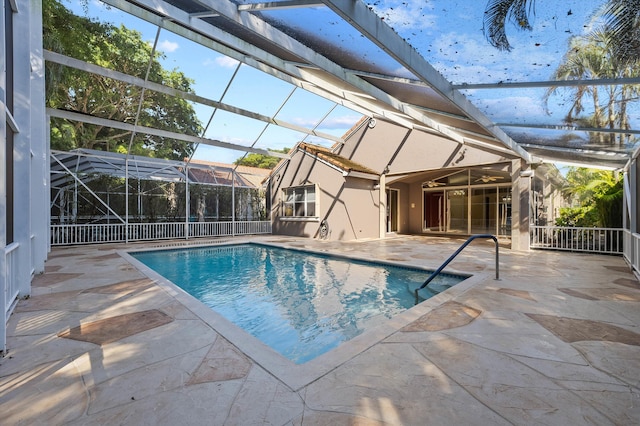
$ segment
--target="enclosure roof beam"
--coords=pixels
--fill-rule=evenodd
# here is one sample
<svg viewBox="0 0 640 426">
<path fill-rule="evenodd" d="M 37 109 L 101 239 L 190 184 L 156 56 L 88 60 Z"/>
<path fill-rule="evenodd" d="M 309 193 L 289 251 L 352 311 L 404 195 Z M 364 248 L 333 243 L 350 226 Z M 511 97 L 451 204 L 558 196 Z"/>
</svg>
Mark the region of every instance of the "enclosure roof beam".
<svg viewBox="0 0 640 426">
<path fill-rule="evenodd" d="M 284 60 L 261 49 L 253 43 L 249 43 L 199 19 L 192 18 L 182 10 L 162 0 L 135 0 L 131 1 L 145 9 L 132 7 L 130 2 L 122 0 L 105 0 L 106 3 L 113 5 L 180 34 L 195 32 L 205 36 L 197 42 L 278 77 L 286 76 L 285 81 L 297 80 L 297 84 L 306 81 L 309 86 L 324 89 L 324 94 L 318 94 L 329 99 L 336 98 L 340 99 L 339 103 L 358 111 L 365 110 L 364 114 L 370 116 L 377 110 L 383 109 L 377 113 L 406 128 L 407 122 L 394 113 L 400 113 L 410 117 L 415 122 L 434 128 L 445 137 L 463 144 L 463 137 L 444 125 L 357 76 L 252 14 L 238 11 L 238 5 L 229 1 L 219 0 L 198 0 L 199 4 L 242 27 L 246 31 L 272 44 L 286 47 L 288 51 L 307 63 L 341 82 L 341 85 L 332 85 L 329 78 L 321 78 L 317 72 L 306 72 L 294 62 Z M 300 86 L 308 90 L 307 86 Z"/>
<path fill-rule="evenodd" d="M 537 88 L 560 87 L 594 86 L 609 85 L 635 85 L 640 84 L 640 77 L 630 77 L 626 78 L 604 78 L 583 80 L 585 79 L 565 80 L 535 81 L 525 82 L 504 82 L 492 83 L 472 84 L 468 83 L 452 85 L 453 88 L 462 90 L 467 89 L 502 89 L 525 88 Z"/>
<path fill-rule="evenodd" d="M 304 79 L 296 63 L 284 60 L 244 41 L 198 18 L 199 14 L 187 14 L 182 10 L 165 2 L 155 0 L 155 6 L 148 2 L 140 1 L 141 7 L 126 0 L 102 0 L 107 4 L 146 21 L 162 27 L 187 39 L 225 55 L 284 81 L 292 84 L 365 115 L 370 115 L 370 111 L 357 103 L 343 97 L 341 91 L 333 92 L 323 86 L 310 83 Z M 201 14 L 206 16 L 221 15 L 212 10 Z"/>
<path fill-rule="evenodd" d="M 540 124 L 503 123 L 498 123 L 497 125 L 504 127 L 533 128 L 556 130 L 573 131 L 579 131 L 601 133 L 630 134 L 640 134 L 640 130 L 636 129 L 604 128 L 582 127 L 578 126 L 566 125 Z"/>
<path fill-rule="evenodd" d="M 128 131 L 147 134 L 165 138 L 169 138 L 191 143 L 199 143 L 229 149 L 255 153 L 287 159 L 289 155 L 260 148 L 254 148 L 228 142 L 183 134 L 164 130 L 156 129 L 144 126 L 135 126 L 132 124 L 106 119 L 84 114 L 59 109 L 47 108 L 46 111 L 49 116 L 73 121 L 102 126 Z"/>
<path fill-rule="evenodd" d="M 282 1 L 268 2 L 248 4 L 242 4 L 238 5 L 238 10 L 248 12 L 256 12 L 270 10 L 277 10 L 301 8 L 316 7 L 325 7 L 324 3 L 318 0 L 284 0 Z"/>
<path fill-rule="evenodd" d="M 89 63 L 54 52 L 45 50 L 44 55 L 46 61 L 59 64 L 90 73 L 140 87 L 146 89 L 191 101 L 267 123 L 305 134 L 314 136 L 340 143 L 344 143 L 343 139 L 330 134 L 306 128 L 298 125 L 250 111 L 210 99 L 191 93 L 186 92 L 153 82 Z"/>
</svg>

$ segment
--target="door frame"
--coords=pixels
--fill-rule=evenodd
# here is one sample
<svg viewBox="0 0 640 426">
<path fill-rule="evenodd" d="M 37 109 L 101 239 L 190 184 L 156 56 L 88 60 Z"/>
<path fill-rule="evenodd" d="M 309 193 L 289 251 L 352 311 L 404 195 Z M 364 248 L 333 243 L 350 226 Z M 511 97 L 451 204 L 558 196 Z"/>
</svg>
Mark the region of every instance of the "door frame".
<svg viewBox="0 0 640 426">
<path fill-rule="evenodd" d="M 386 210 L 386 219 L 385 224 L 387 234 L 388 233 L 398 232 L 399 230 L 400 201 L 400 190 L 393 188 L 386 188 L 386 195 L 387 201 Z M 391 221 L 391 217 L 395 217 L 395 230 L 392 230 L 393 228 Z M 395 212 L 395 216 L 391 214 L 392 208 Z M 394 197 L 390 196 L 392 192 L 395 194 L 395 202 Z M 395 206 L 392 205 L 395 204 Z"/>
</svg>

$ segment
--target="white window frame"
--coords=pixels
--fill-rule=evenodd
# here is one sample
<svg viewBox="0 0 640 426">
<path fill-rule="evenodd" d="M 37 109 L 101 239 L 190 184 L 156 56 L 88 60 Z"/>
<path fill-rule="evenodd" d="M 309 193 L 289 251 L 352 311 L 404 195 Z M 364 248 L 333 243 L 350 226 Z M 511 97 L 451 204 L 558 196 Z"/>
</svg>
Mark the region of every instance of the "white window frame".
<svg viewBox="0 0 640 426">
<path fill-rule="evenodd" d="M 283 188 L 282 191 L 281 203 L 282 213 L 280 220 L 285 221 L 319 221 L 319 189 L 317 184 L 305 184 L 307 185 L 302 185 Z M 292 201 L 288 201 L 290 193 L 297 191 L 303 190 L 303 200 L 297 203 L 303 202 L 304 215 L 300 216 L 292 215 L 286 215 L 288 204 L 293 203 L 292 212 L 295 212 L 295 199 Z M 307 215 L 308 205 L 311 201 L 315 204 L 314 215 Z M 310 194 L 309 189 L 313 189 L 313 200 L 308 199 Z"/>
</svg>

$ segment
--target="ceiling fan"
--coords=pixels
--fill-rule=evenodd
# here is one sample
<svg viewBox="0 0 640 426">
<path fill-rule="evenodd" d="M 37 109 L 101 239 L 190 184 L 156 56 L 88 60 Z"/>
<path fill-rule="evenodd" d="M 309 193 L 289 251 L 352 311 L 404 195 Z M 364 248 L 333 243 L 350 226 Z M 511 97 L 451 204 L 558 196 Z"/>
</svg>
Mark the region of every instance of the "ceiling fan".
<svg viewBox="0 0 640 426">
<path fill-rule="evenodd" d="M 502 176 L 496 176 L 484 175 L 474 181 L 475 183 L 480 182 L 484 183 L 495 182 L 495 181 L 504 179 L 504 177 Z"/>
<path fill-rule="evenodd" d="M 423 185 L 425 185 L 430 188 L 439 187 L 437 186 L 442 186 L 447 185 L 444 183 L 431 180 L 432 181 L 428 181 Z"/>
</svg>

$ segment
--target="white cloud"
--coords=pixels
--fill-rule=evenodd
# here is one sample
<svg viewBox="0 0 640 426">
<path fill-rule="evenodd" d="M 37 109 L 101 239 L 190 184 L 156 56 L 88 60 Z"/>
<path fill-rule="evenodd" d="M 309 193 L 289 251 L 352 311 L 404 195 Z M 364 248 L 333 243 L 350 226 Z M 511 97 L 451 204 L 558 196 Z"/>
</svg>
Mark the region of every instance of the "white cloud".
<svg viewBox="0 0 640 426">
<path fill-rule="evenodd" d="M 436 21 L 438 16 L 432 12 L 433 7 L 428 4 L 428 2 L 412 0 L 396 1 L 382 1 L 379 8 L 377 5 L 372 6 L 377 15 L 384 18 L 387 24 L 394 28 L 402 28 L 405 32 L 407 29 L 416 30 L 432 29 L 437 27 Z"/>
<path fill-rule="evenodd" d="M 218 66 L 224 68 L 233 68 L 237 66 L 239 62 L 234 59 L 227 56 L 219 56 L 214 59 L 215 60 L 207 59 L 203 62 L 205 66 Z"/>
<path fill-rule="evenodd" d="M 168 40 L 164 40 L 158 43 L 158 50 L 168 53 L 174 52 L 175 51 L 179 48 L 179 44 L 175 42 L 172 42 Z"/>
<path fill-rule="evenodd" d="M 359 121 L 363 117 L 360 115 L 346 115 L 344 116 L 329 118 L 323 121 L 321 127 L 328 129 L 349 129 Z"/>
</svg>

